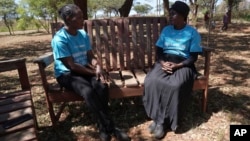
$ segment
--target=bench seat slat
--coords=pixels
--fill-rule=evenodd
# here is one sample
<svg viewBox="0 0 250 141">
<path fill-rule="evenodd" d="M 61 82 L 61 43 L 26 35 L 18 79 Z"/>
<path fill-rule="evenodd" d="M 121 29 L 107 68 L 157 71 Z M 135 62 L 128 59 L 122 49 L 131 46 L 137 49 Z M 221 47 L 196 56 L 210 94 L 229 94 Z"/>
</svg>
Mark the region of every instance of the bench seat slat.
<svg viewBox="0 0 250 141">
<path fill-rule="evenodd" d="M 83 101 L 83 97 L 79 96 L 81 95 L 76 94 L 72 91 L 68 90 L 50 90 L 49 93 L 49 98 L 51 102 L 56 103 L 64 102 L 79 101 Z"/>
<path fill-rule="evenodd" d="M 19 95 L 15 97 L 10 97 L 3 100 L 0 100 L 0 106 L 11 104 L 18 102 L 29 100 L 31 99 L 30 95 L 28 92 L 27 94 L 21 95 Z"/>
<path fill-rule="evenodd" d="M 0 136 L 3 134 L 7 134 L 12 132 L 15 131 L 24 129 L 33 127 L 34 125 L 34 123 L 32 119 L 30 119 L 28 120 L 23 122 L 11 128 L 7 129 L 6 129 L 3 131 L 1 132 L 0 130 Z M 1 128 L 3 128 L 2 126 Z"/>
<path fill-rule="evenodd" d="M 29 99 L 28 101 L 18 102 L 6 105 L 1 106 L 0 113 L 4 113 L 13 111 L 27 107 L 31 107 L 32 105 L 32 103 Z"/>
<path fill-rule="evenodd" d="M 143 70 L 137 69 L 135 70 L 134 71 L 135 75 L 139 83 L 139 85 L 143 86 L 144 84 L 144 80 L 146 76 L 146 74 Z"/>
<path fill-rule="evenodd" d="M 23 141 L 37 141 L 35 134 L 34 135 L 35 129 L 33 128 L 27 128 L 29 129 L 24 129 L 24 130 L 8 134 L 4 135 L 5 136 L 0 136 L 0 140 L 3 141 L 12 141 L 16 140 Z"/>
<path fill-rule="evenodd" d="M 112 98 L 124 98 L 128 97 L 141 96 L 143 91 L 143 87 L 135 86 L 137 87 L 131 87 L 123 88 L 113 87 L 109 89 L 109 97 Z"/>
<path fill-rule="evenodd" d="M 124 86 L 127 87 L 133 87 L 138 86 L 138 83 L 132 72 L 128 70 L 124 70 L 120 73 L 122 73 L 122 77 L 124 81 Z"/>
<path fill-rule="evenodd" d="M 21 91 L 17 91 L 5 94 L 1 94 L 0 96 L 0 100 L 3 100 L 4 99 L 13 97 L 18 96 L 29 94 L 32 92 L 29 90 L 19 90 Z"/>
<path fill-rule="evenodd" d="M 32 114 L 32 109 L 28 107 L 26 108 L 25 108 L 14 111 L 7 113 L 0 114 L 1 115 L 0 118 L 0 123 L 4 122 L 6 120 L 10 120 L 11 118 L 15 118 L 20 116 L 24 114 Z"/>
<path fill-rule="evenodd" d="M 110 87 L 123 87 L 123 84 L 122 79 L 120 73 L 120 71 L 112 71 L 108 73 L 108 74 L 110 78 L 109 82 L 110 80 L 110 85 L 109 83 Z"/>
</svg>

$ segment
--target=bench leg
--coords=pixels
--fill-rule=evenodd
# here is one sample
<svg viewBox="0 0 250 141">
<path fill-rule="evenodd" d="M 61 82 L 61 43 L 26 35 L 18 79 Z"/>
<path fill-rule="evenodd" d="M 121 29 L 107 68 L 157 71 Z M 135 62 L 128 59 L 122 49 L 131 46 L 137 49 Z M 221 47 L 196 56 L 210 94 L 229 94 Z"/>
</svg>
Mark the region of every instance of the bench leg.
<svg viewBox="0 0 250 141">
<path fill-rule="evenodd" d="M 207 108 L 207 100 L 208 88 L 206 87 L 203 91 L 203 97 L 202 101 L 203 99 L 202 104 L 202 111 L 205 112 L 206 112 Z"/>
<path fill-rule="evenodd" d="M 55 126 L 57 122 L 58 121 L 56 116 L 55 113 L 54 108 L 53 110 L 53 105 L 47 98 L 47 105 L 48 109 L 52 124 L 52 126 Z"/>
</svg>

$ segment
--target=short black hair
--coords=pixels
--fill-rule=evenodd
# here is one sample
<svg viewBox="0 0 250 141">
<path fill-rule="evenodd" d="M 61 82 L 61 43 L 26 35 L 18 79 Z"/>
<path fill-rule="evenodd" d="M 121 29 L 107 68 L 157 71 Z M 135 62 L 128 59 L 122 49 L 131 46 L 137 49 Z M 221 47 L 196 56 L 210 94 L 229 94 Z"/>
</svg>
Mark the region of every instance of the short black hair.
<svg viewBox="0 0 250 141">
<path fill-rule="evenodd" d="M 60 17 L 64 22 L 66 25 L 67 23 L 67 19 L 75 15 L 76 14 L 76 10 L 80 8 L 76 5 L 74 4 L 68 4 L 66 5 L 65 5 L 58 10 L 58 13 Z"/>
<path fill-rule="evenodd" d="M 175 11 L 179 14 L 183 16 L 186 21 L 190 10 L 189 6 L 184 2 L 180 1 L 177 1 L 171 6 L 170 11 L 171 9 Z"/>
</svg>

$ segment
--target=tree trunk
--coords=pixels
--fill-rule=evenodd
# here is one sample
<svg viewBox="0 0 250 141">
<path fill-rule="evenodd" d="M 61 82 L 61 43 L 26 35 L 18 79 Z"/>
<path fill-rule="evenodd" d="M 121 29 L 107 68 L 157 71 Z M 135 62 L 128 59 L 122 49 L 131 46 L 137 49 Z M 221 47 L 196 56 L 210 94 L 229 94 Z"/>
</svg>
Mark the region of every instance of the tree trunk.
<svg viewBox="0 0 250 141">
<path fill-rule="evenodd" d="M 192 22 L 193 26 L 197 27 L 197 14 L 199 5 L 197 4 L 197 0 L 189 0 L 190 6 L 190 12 L 192 15 L 191 14 L 192 19 Z"/>
<path fill-rule="evenodd" d="M 228 23 L 231 23 L 231 14 L 234 0 L 228 0 Z"/>
<path fill-rule="evenodd" d="M 83 15 L 83 19 L 86 20 L 88 19 L 87 8 L 87 0 L 74 0 L 74 4 L 76 4 L 82 11 Z"/>
<path fill-rule="evenodd" d="M 164 14 L 165 16 L 167 12 L 168 14 L 166 15 L 169 15 L 169 0 L 163 0 L 164 6 Z"/>
<path fill-rule="evenodd" d="M 120 17 L 128 17 L 129 14 L 132 6 L 133 4 L 133 0 L 126 0 L 122 6 L 122 7 L 118 9 L 119 13 L 120 13 Z"/>
<path fill-rule="evenodd" d="M 12 33 L 9 25 L 5 14 L 3 17 L 3 19 L 5 24 L 8 29 L 10 35 L 12 35 Z"/>
</svg>

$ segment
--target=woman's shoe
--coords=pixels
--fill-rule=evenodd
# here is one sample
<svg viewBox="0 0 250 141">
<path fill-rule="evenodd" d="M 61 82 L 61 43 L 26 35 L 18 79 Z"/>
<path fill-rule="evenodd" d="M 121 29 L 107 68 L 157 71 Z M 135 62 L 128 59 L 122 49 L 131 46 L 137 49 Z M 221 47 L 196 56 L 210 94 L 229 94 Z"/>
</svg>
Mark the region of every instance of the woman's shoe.
<svg viewBox="0 0 250 141">
<path fill-rule="evenodd" d="M 157 124 L 153 133 L 154 133 L 154 137 L 157 139 L 161 139 L 165 136 L 165 132 L 164 127 L 162 124 Z"/>
<path fill-rule="evenodd" d="M 157 123 L 153 121 L 148 127 L 148 129 L 149 133 L 153 133 L 155 129 L 157 124 L 155 124 Z"/>
</svg>

